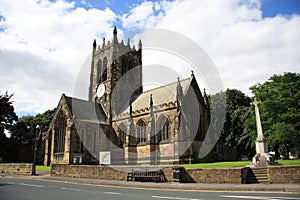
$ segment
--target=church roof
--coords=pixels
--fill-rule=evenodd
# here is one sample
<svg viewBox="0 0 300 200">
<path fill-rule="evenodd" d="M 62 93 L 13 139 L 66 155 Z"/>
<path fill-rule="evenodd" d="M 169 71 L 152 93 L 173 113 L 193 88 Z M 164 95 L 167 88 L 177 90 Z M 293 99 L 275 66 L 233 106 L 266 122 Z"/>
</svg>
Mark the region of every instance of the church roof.
<svg viewBox="0 0 300 200">
<path fill-rule="evenodd" d="M 177 87 L 178 82 L 174 82 L 169 84 L 143 92 L 132 104 L 132 107 L 133 111 L 142 109 L 147 108 L 149 107 L 150 103 L 150 95 L 152 95 L 153 103 L 154 106 L 157 106 L 170 103 L 170 102 L 174 102 L 176 101 Z M 179 81 L 181 86 L 182 86 L 183 91 L 184 95 L 187 91 L 189 87 L 192 80 L 192 77 L 185 79 Z"/>
<path fill-rule="evenodd" d="M 106 122 L 107 117 L 105 112 L 101 105 L 97 104 L 96 103 L 84 100 L 66 96 L 63 94 L 69 109 L 73 117 L 75 114 L 75 118 L 78 120 L 91 121 L 107 123 Z"/>
</svg>

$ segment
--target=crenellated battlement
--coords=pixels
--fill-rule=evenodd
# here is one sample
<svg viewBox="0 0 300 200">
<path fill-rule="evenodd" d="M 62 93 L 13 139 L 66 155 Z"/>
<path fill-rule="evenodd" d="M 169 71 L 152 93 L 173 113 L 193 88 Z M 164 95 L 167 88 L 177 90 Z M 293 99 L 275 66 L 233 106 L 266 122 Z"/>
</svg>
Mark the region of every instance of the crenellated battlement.
<svg viewBox="0 0 300 200">
<path fill-rule="evenodd" d="M 137 51 L 135 45 L 133 45 L 131 46 L 129 37 L 127 40 L 127 42 L 126 44 L 122 38 L 121 42 L 118 42 L 116 26 L 113 33 L 114 33 L 113 39 L 111 40 L 106 41 L 106 39 L 104 36 L 102 43 L 102 44 L 97 45 L 96 40 L 95 38 L 93 46 L 94 48 L 94 53 L 102 52 L 111 48 L 118 49 L 122 49 L 122 51 L 128 51 L 126 52 L 133 51 Z M 138 45 L 138 50 L 141 50 L 142 48 L 142 44 L 140 39 Z"/>
</svg>

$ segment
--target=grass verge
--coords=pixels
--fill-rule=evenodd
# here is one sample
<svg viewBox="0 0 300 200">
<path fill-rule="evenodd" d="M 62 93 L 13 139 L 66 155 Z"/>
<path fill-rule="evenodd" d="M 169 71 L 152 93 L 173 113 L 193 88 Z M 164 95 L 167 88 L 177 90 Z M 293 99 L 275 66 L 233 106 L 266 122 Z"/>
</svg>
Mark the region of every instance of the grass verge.
<svg viewBox="0 0 300 200">
<path fill-rule="evenodd" d="M 235 161 L 233 162 L 224 162 L 206 163 L 188 164 L 181 165 L 184 167 L 187 168 L 231 168 L 240 167 L 244 167 L 252 163 L 251 161 Z M 296 159 L 294 160 L 278 160 L 276 161 L 284 166 L 285 166 L 294 165 L 292 166 L 299 165 L 300 167 L 300 159 Z"/>
<path fill-rule="evenodd" d="M 36 171 L 49 172 L 50 173 L 51 172 L 51 168 L 52 167 L 48 166 L 37 165 L 36 167 Z"/>
</svg>

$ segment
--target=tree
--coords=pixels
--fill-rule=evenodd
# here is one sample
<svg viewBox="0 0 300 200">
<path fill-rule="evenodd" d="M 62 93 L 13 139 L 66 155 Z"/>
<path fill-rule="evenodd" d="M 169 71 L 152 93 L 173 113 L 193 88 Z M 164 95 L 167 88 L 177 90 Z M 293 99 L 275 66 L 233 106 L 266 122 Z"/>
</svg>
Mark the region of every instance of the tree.
<svg viewBox="0 0 300 200">
<path fill-rule="evenodd" d="M 249 142 L 249 136 L 245 137 L 244 132 L 244 124 L 245 120 L 249 117 L 250 98 L 240 91 L 235 89 L 227 89 L 225 93 L 226 93 L 226 116 L 224 125 L 220 139 L 221 142 L 227 145 L 236 149 L 237 151 L 237 159 L 240 160 L 244 156 L 250 156 L 249 153 L 251 153 L 253 148 L 249 145 L 248 140 Z"/>
<path fill-rule="evenodd" d="M 55 111 L 55 109 L 51 109 L 53 110 L 48 110 L 41 114 L 37 114 L 34 119 L 37 126 L 37 124 L 40 125 L 42 127 L 42 131 L 47 131 L 49 127 L 49 125 L 54 115 Z"/>
<path fill-rule="evenodd" d="M 11 98 L 13 95 L 14 94 L 8 95 L 8 92 L 5 92 L 5 94 L 1 94 L 0 97 L 0 133 L 4 133 L 4 129 L 8 128 L 10 126 L 16 121 L 18 120 L 18 118 L 14 110 L 13 103 L 11 100 Z"/>
<path fill-rule="evenodd" d="M 8 95 L 8 92 L 3 93 L 5 94 L 0 94 L 0 148 L 0 162 L 4 160 L 7 156 L 7 152 L 8 146 L 7 147 L 8 139 L 6 136 L 4 131 L 13 125 L 14 122 L 18 120 L 18 118 L 14 110 L 13 103 L 11 100 L 11 99 L 13 95 Z"/>
<path fill-rule="evenodd" d="M 50 123 L 54 115 L 55 109 L 51 110 L 48 110 L 41 114 L 37 114 L 36 116 L 30 116 L 30 115 L 19 118 L 18 122 L 10 126 L 9 130 L 11 137 L 9 141 L 10 151 L 11 153 L 9 157 L 9 162 L 31 162 L 33 158 L 32 159 L 33 153 L 33 147 L 36 138 L 37 141 L 37 148 L 39 148 L 41 144 L 42 135 L 40 134 L 35 138 L 35 136 L 38 130 L 36 128 L 38 124 L 42 128 L 41 130 L 42 132 L 47 131 Z"/>
<path fill-rule="evenodd" d="M 274 75 L 268 79 L 265 83 L 255 85 L 250 88 L 257 99 L 261 101 L 260 109 L 261 119 L 265 137 L 266 137 L 269 143 L 270 150 L 274 150 L 278 159 L 278 154 L 284 155 L 288 158 L 289 151 L 299 155 L 300 151 L 300 81 L 300 74 L 288 72 L 281 75 Z"/>
</svg>

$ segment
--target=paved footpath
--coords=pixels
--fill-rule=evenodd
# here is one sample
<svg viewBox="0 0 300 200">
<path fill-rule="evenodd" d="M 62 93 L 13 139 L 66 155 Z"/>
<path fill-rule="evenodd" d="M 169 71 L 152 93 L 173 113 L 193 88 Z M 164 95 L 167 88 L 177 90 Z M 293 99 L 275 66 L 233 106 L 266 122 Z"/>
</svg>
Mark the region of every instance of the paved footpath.
<svg viewBox="0 0 300 200">
<path fill-rule="evenodd" d="M 73 183 L 86 184 L 113 186 L 126 187 L 140 188 L 159 189 L 182 190 L 213 191 L 244 191 L 267 192 L 276 192 L 299 193 L 300 195 L 300 184 L 215 184 L 193 183 L 189 183 L 167 182 L 162 183 L 148 182 L 121 181 L 109 180 L 97 179 L 75 178 L 67 177 L 51 176 L 48 174 L 40 174 L 36 176 L 7 175 L 2 174 L 0 177 L 10 177 L 15 178 L 34 179 L 56 181 Z"/>
</svg>

